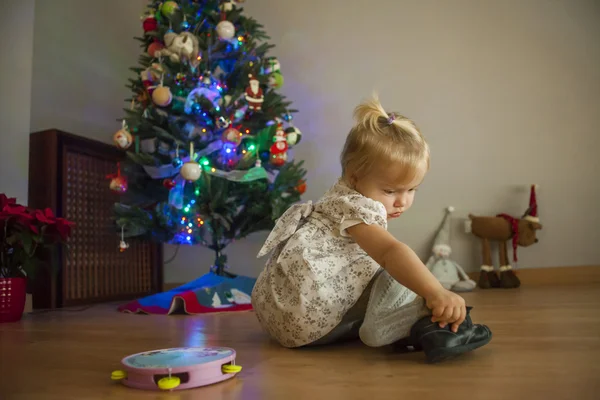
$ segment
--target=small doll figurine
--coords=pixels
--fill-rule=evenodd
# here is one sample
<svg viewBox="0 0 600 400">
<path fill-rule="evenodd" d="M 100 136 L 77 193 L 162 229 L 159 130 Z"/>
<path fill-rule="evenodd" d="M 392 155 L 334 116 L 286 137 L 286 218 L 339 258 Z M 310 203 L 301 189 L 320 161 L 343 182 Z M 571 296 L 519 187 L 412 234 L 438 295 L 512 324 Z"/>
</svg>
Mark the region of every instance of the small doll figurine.
<svg viewBox="0 0 600 400">
<path fill-rule="evenodd" d="M 427 262 L 426 265 L 431 272 L 446 289 L 456 292 L 465 292 L 472 291 L 476 286 L 476 282 L 470 279 L 461 266 L 449 258 L 451 252 L 451 248 L 449 244 L 449 239 L 450 233 L 448 217 L 455 209 L 451 206 L 446 209 L 447 211 L 439 231 L 436 237 L 431 256 Z"/>
</svg>

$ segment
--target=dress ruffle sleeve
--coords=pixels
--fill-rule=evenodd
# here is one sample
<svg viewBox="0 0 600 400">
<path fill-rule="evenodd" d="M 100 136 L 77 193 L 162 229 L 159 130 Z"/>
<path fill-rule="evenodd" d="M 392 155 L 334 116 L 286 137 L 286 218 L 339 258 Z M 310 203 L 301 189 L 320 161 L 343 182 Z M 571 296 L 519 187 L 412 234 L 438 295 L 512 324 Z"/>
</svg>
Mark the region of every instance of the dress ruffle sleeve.
<svg viewBox="0 0 600 400">
<path fill-rule="evenodd" d="M 331 216 L 336 219 L 339 224 L 339 234 L 344 237 L 349 237 L 348 228 L 358 224 L 363 223 L 370 225 L 378 225 L 387 230 L 387 213 L 383 204 L 379 202 L 358 194 L 352 194 L 339 197 L 332 201 L 330 209 Z"/>
</svg>

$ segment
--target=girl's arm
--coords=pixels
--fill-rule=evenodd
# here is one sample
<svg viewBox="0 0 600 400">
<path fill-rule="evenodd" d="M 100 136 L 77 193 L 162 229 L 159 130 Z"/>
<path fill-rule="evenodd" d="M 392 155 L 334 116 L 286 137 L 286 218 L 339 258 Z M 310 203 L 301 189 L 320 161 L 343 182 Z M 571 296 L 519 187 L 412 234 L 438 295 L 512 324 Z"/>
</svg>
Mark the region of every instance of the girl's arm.
<svg viewBox="0 0 600 400">
<path fill-rule="evenodd" d="M 426 300 L 426 305 L 432 312 L 432 322 L 439 322 L 440 327 L 444 328 L 447 324 L 451 324 L 452 331 L 457 332 L 459 325 L 466 319 L 466 309 L 464 299 L 458 295 L 445 289 L 418 257 L 407 245 L 395 239 L 391 234 L 381 227 L 375 224 L 371 225 L 361 223 L 347 228 L 347 232 L 354 238 L 359 245 L 397 281 Z"/>
<path fill-rule="evenodd" d="M 384 268 L 390 275 L 403 285 L 425 299 L 430 298 L 434 293 L 443 289 L 442 285 L 422 262 L 411 248 L 405 244 L 399 241 L 386 230 L 377 225 L 359 224 L 351 227 L 347 228 L 348 233 L 352 236 L 359 246 L 366 251 L 368 255 Z"/>
</svg>

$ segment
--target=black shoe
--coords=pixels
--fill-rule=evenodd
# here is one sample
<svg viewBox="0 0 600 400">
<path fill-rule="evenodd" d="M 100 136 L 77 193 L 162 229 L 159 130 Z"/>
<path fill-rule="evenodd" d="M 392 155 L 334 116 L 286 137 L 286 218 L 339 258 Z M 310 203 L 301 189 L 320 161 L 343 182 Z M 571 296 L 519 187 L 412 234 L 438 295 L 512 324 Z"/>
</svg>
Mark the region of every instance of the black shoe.
<svg viewBox="0 0 600 400">
<path fill-rule="evenodd" d="M 492 335 L 491 331 L 487 326 L 478 324 L 473 324 L 469 314 L 472 307 L 467 307 L 467 315 L 465 320 L 459 327 L 456 333 L 452 332 L 449 325 L 442 329 L 437 322 L 431 322 L 431 316 L 425 317 L 418 321 L 411 329 L 411 342 L 415 344 L 415 348 L 420 347 L 425 353 L 426 358 L 428 362 L 433 363 L 441 362 L 459 355 L 479 348 L 490 342 Z"/>
</svg>

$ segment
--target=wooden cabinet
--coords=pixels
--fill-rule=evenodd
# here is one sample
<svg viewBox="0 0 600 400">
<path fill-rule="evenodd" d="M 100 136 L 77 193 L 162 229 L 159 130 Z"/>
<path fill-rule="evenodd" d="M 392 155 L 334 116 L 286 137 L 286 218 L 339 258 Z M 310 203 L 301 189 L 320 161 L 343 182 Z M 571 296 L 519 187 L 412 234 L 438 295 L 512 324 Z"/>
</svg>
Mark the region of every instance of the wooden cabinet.
<svg viewBox="0 0 600 400">
<path fill-rule="evenodd" d="M 120 237 L 115 227 L 112 209 L 119 195 L 110 190 L 107 175 L 116 173 L 117 163 L 125 157 L 124 153 L 111 145 L 57 130 L 47 130 L 30 134 L 28 205 L 35 208 L 51 208 L 56 215 L 73 221 L 75 225 L 67 247 L 44 255 L 44 264 L 30 281 L 33 309 L 56 308 L 106 301 L 131 299 L 162 291 L 162 245 L 141 239 L 127 239 L 130 246 L 124 253 L 119 251 Z"/>
</svg>

